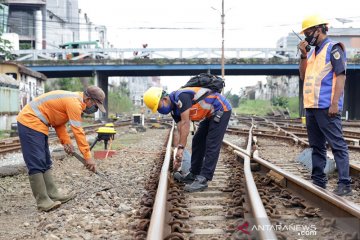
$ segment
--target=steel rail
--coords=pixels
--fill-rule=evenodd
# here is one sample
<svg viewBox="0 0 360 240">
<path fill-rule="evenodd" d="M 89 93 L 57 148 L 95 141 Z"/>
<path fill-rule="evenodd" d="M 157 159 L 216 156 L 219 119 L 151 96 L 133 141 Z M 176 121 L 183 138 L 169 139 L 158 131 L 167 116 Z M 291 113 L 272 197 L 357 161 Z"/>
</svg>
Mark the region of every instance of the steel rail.
<svg viewBox="0 0 360 240">
<path fill-rule="evenodd" d="M 313 185 L 313 184 L 285 171 L 271 163 L 259 157 L 257 149 L 253 153 L 252 159 L 262 166 L 262 168 L 265 168 L 270 171 L 271 170 L 277 173 L 285 178 L 287 187 L 302 195 L 307 199 L 313 199 L 312 201 L 317 204 L 323 206 L 331 215 L 331 217 L 336 217 L 341 218 L 342 221 L 337 222 L 340 226 L 347 229 L 351 229 L 351 231 L 356 232 L 360 235 L 360 208 L 359 206 L 336 195 L 326 190 Z M 236 150 L 234 152 L 238 155 L 243 158 L 245 157 L 244 150 L 238 151 L 238 147 L 228 142 L 224 142 L 224 143 Z"/>
<path fill-rule="evenodd" d="M 240 156 L 244 159 L 244 169 L 245 181 L 247 192 L 249 198 L 253 216 L 257 226 L 271 226 L 271 223 L 269 219 L 264 206 L 257 189 L 251 170 L 250 164 L 250 160 L 252 141 L 252 134 L 253 124 L 249 131 L 249 135 L 247 147 L 245 151 L 237 146 L 223 139 L 223 143 L 229 146 L 234 149 L 235 149 L 234 153 Z M 265 229 L 259 228 L 259 230 L 257 233 L 260 239 L 277 239 L 275 232 L 271 229 Z"/>
<path fill-rule="evenodd" d="M 164 231 L 165 219 L 167 200 L 167 194 L 169 174 L 169 170 L 171 154 L 172 141 L 173 137 L 174 127 L 174 123 L 173 124 L 169 136 L 165 155 L 163 164 L 161 170 L 159 181 L 152 213 L 148 230 L 147 239 L 150 240 L 164 240 Z"/>
<path fill-rule="evenodd" d="M 285 130 L 276 123 L 265 118 L 260 118 L 262 119 L 267 123 L 271 124 L 276 128 L 281 131 L 285 133 L 286 136 L 291 136 L 299 142 L 304 145 L 310 147 L 310 145 L 308 141 L 303 140 L 299 137 L 292 133 Z M 360 175 L 360 166 L 357 165 L 352 163 L 349 163 L 350 169 L 350 174 L 352 174 L 356 176 Z M 348 148 L 351 149 L 356 150 L 360 150 L 360 147 L 351 145 L 348 144 Z"/>
<path fill-rule="evenodd" d="M 316 199 L 312 202 L 315 202 L 320 205 L 329 210 L 329 211 L 333 216 L 331 217 L 342 217 L 343 221 L 337 222 L 345 228 L 351 227 L 352 230 L 357 232 L 360 236 L 360 207 L 357 205 L 339 196 L 335 195 L 331 192 L 316 186 L 307 181 L 290 173 L 285 171 L 271 163 L 259 157 L 258 150 L 255 150 L 253 154 L 253 160 L 260 164 L 261 166 L 273 171 L 283 176 L 286 180 L 286 186 L 300 193 L 308 199 Z"/>
</svg>

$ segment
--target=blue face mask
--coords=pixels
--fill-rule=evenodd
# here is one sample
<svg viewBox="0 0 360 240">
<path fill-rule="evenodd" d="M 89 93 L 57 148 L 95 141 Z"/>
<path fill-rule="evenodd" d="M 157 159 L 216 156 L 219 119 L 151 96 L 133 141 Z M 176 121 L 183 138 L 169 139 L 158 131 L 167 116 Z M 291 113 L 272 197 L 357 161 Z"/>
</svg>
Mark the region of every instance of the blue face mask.
<svg viewBox="0 0 360 240">
<path fill-rule="evenodd" d="M 166 115 L 170 113 L 172 109 L 171 106 L 171 104 L 167 105 L 167 106 L 163 104 L 162 105 L 160 108 L 159 107 L 157 111 L 161 114 Z"/>
<path fill-rule="evenodd" d="M 92 114 L 98 111 L 98 106 L 95 104 L 90 107 L 87 107 L 82 111 L 86 114 Z"/>
</svg>

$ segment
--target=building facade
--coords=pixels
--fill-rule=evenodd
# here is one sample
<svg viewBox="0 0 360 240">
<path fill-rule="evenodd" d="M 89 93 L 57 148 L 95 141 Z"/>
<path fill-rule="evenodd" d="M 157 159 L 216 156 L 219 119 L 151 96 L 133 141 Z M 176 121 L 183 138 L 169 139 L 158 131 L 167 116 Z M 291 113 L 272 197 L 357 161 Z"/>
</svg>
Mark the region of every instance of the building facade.
<svg viewBox="0 0 360 240">
<path fill-rule="evenodd" d="M 84 41 L 98 41 L 101 48 L 106 48 L 110 45 L 107 39 L 107 30 L 105 26 L 92 23 L 86 13 L 82 12 L 78 5 L 78 0 L 5 0 L 3 5 L 8 8 L 3 10 L 4 14 L 2 25 L 3 26 L 7 25 L 3 32 L 14 33 L 19 34 L 20 49 L 50 49 L 59 48 L 59 45 L 71 42 Z"/>
<path fill-rule="evenodd" d="M 28 103 L 38 96 L 44 93 L 45 89 L 45 84 L 46 78 L 43 74 L 31 70 L 22 65 L 13 63 L 5 63 L 0 63 L 0 100 L 1 104 L 0 115 L 0 130 L 9 130 L 12 123 L 16 123 L 16 116 L 21 109 Z"/>
</svg>

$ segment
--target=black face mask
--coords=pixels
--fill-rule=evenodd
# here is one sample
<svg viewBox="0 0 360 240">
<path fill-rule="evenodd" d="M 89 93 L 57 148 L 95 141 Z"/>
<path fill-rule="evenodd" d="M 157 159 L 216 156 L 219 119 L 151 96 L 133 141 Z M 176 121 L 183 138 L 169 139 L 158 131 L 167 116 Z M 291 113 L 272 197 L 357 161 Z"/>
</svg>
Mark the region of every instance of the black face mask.
<svg viewBox="0 0 360 240">
<path fill-rule="evenodd" d="M 87 107 L 82 111 L 86 114 L 92 114 L 98 111 L 98 106 L 95 104 L 90 107 Z"/>
<path fill-rule="evenodd" d="M 319 35 L 315 37 L 314 37 L 316 30 L 314 30 L 312 34 L 306 37 L 305 36 L 305 41 L 307 41 L 310 46 L 316 46 L 316 43 Z"/>
</svg>

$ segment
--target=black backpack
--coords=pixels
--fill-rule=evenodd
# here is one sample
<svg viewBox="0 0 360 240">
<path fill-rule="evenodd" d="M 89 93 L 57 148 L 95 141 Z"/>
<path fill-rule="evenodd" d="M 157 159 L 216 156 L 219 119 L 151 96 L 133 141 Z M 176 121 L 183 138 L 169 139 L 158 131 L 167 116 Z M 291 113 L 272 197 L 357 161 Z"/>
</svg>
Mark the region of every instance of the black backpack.
<svg viewBox="0 0 360 240">
<path fill-rule="evenodd" d="M 225 84 L 224 80 L 222 78 L 215 75 L 210 74 L 206 73 L 202 73 L 198 75 L 193 77 L 183 86 L 180 88 L 191 87 L 201 87 L 210 89 L 214 92 L 222 93 L 221 92 L 223 88 L 224 88 Z"/>
<path fill-rule="evenodd" d="M 225 84 L 224 80 L 222 78 L 215 75 L 210 74 L 206 73 L 202 73 L 198 75 L 193 77 L 183 86 L 180 88 L 191 87 L 198 87 L 207 88 L 211 90 L 212 90 L 199 97 L 196 101 L 193 101 L 193 105 L 197 103 L 205 98 L 213 92 L 221 93 L 222 89 L 224 88 Z"/>
</svg>

